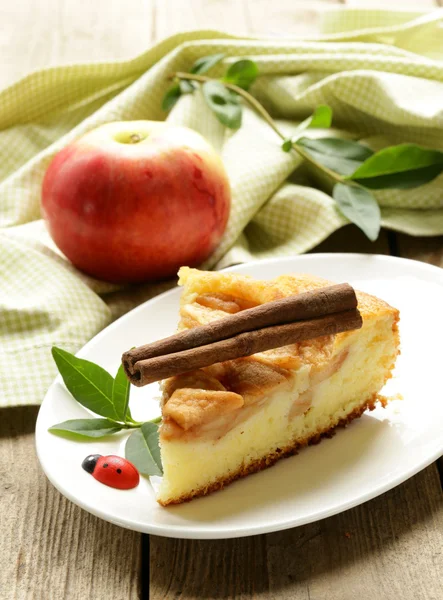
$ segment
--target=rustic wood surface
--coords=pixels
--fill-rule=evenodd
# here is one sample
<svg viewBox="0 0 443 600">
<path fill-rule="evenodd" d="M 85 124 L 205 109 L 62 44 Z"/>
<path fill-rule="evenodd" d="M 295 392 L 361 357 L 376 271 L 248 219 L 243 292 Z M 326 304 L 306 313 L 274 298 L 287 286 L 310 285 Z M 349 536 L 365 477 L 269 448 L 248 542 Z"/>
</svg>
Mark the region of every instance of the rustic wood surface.
<svg viewBox="0 0 443 600">
<path fill-rule="evenodd" d="M 331 518 L 282 532 L 234 540 L 210 541 L 151 538 L 151 599 L 238 598 L 257 598 L 281 600 L 404 600 L 439 600 L 443 588 L 441 528 L 443 523 L 442 496 L 436 467 L 432 466 L 400 486 L 368 503 Z"/>
<path fill-rule="evenodd" d="M 107 524 L 74 506 L 55 490 L 41 472 L 35 454 L 33 433 L 38 409 L 33 407 L 0 410 L 0 600 L 146 599 L 257 598 L 305 600 L 383 600 L 387 598 L 407 600 L 440 600 L 443 596 L 443 496 L 436 463 L 397 488 L 361 506 L 325 520 L 283 532 L 236 540 L 214 541 L 186 541 L 144 536 Z M 335 0 L 151 0 L 14 0 L 0 0 L 0 57 L 0 89 L 36 68 L 78 61 L 126 59 L 144 50 L 154 41 L 178 31 L 199 28 L 225 29 L 235 33 L 259 33 L 276 34 L 315 32 L 322 8 L 333 5 Z M 383 232 L 376 244 L 371 244 L 354 226 L 347 226 L 334 234 L 314 251 L 373 252 L 403 256 L 443 267 L 443 238 L 415 238 Z M 390 0 L 389 8 L 432 8 L 442 2 L 431 0 Z M 383 0 L 348 0 L 350 6 L 387 6 Z"/>
<path fill-rule="evenodd" d="M 140 597 L 141 574 L 141 535 L 109 524 L 87 513 L 68 501 L 51 486 L 39 467 L 35 453 L 34 440 L 35 423 L 38 411 L 37 407 L 1 409 L 0 417 L 0 599 L 16 599 L 56 600 L 69 599 L 127 599 L 134 600 Z"/>
</svg>

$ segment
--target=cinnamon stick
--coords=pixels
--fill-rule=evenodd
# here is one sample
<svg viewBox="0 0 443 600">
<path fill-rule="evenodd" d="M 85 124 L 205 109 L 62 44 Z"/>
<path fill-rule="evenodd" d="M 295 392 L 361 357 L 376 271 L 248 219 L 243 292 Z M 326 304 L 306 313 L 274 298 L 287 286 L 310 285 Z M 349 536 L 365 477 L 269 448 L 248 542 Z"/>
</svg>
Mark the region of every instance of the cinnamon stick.
<svg viewBox="0 0 443 600">
<path fill-rule="evenodd" d="M 134 366 L 134 372 L 129 374 L 130 382 L 139 387 L 163 379 L 185 372 L 211 365 L 215 363 L 247 356 L 275 348 L 314 338 L 360 328 L 362 324 L 362 319 L 358 309 L 353 309 L 312 319 L 286 324 L 271 326 L 241 333 L 230 338 L 221 340 L 179 352 L 154 357 L 138 361 Z"/>
<path fill-rule="evenodd" d="M 312 290 L 263 304 L 220 319 L 206 325 L 187 330 L 155 342 L 135 348 L 124 353 L 121 358 L 127 375 L 132 381 L 132 376 L 137 372 L 136 363 L 159 356 L 173 354 L 229 338 L 245 332 L 259 329 L 264 327 L 324 316 L 357 308 L 357 300 L 354 289 L 350 285 L 345 283 Z"/>
</svg>

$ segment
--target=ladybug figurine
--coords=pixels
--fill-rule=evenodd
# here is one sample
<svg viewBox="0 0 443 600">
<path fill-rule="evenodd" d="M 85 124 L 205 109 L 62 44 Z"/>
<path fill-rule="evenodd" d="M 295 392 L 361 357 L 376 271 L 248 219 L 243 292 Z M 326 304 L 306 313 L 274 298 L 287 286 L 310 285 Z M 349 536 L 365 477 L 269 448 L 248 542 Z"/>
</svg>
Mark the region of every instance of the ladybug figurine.
<svg viewBox="0 0 443 600">
<path fill-rule="evenodd" d="M 93 476 L 98 481 L 108 486 L 122 490 L 135 488 L 139 483 L 140 478 L 139 473 L 135 466 L 130 462 L 124 458 L 114 455 L 104 456 L 97 454 L 86 456 L 82 463 L 82 468 Z"/>
</svg>

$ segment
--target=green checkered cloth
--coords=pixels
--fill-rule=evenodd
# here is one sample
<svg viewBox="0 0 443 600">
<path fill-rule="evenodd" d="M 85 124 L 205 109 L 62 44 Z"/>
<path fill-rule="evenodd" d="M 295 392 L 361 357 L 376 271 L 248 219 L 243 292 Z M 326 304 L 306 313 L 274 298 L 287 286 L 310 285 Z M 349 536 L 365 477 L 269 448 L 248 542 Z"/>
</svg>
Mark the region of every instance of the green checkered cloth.
<svg viewBox="0 0 443 600">
<path fill-rule="evenodd" d="M 443 150 L 443 47 L 441 35 L 443 11 L 421 14 L 357 10 L 335 11 L 324 14 L 323 35 L 315 38 L 240 38 L 214 31 L 199 31 L 177 35 L 165 40 L 133 60 L 125 62 L 64 66 L 33 73 L 0 93 L 0 381 L 0 406 L 39 404 L 56 372 L 49 350 L 54 344 L 73 352 L 120 315 L 172 284 L 151 284 L 129 289 L 97 281 L 76 271 L 56 249 L 45 230 L 40 213 L 40 187 L 45 170 L 56 151 L 89 130 L 105 122 L 143 119 L 164 120 L 161 102 L 171 72 L 188 69 L 198 57 L 223 52 L 227 58 L 213 70 L 216 77 L 237 57 L 253 57 L 262 73 L 252 90 L 288 132 L 322 103 L 334 109 L 334 134 L 364 141 L 375 149 L 402 142 L 415 142 Z M 233 195 L 232 213 L 222 243 L 204 267 L 212 268 L 252 259 L 307 252 L 346 223 L 328 194 L 312 187 L 298 157 L 282 152 L 278 136 L 250 110 L 245 109 L 243 125 L 238 132 L 227 131 L 213 116 L 199 94 L 182 97 L 167 119 L 172 123 L 186 125 L 202 133 L 220 151 L 229 174 Z M 429 184 L 413 190 L 385 190 L 377 193 L 385 227 L 415 235 L 443 234 L 443 176 Z"/>
</svg>

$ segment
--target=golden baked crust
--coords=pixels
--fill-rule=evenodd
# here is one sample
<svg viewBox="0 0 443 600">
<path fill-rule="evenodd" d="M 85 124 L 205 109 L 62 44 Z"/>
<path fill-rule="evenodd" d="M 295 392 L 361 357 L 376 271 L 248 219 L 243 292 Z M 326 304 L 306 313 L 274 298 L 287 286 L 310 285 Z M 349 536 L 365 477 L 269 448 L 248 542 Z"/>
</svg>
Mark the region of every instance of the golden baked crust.
<svg viewBox="0 0 443 600">
<path fill-rule="evenodd" d="M 189 395 L 184 394 L 182 407 L 177 390 L 181 388 L 191 388 L 198 391 L 199 402 L 193 407 L 194 432 L 199 423 L 208 421 L 203 414 L 203 406 L 211 405 L 211 418 L 215 419 L 225 413 L 228 405 L 233 411 L 249 406 L 278 387 L 286 385 L 295 371 L 307 364 L 311 369 L 311 375 L 314 379 L 316 372 L 326 372 L 340 364 L 338 358 L 345 341 L 354 331 L 309 340 L 260 353 L 247 357 L 219 363 L 207 368 L 170 378 L 164 382 L 162 403 L 164 414 L 164 424 L 160 431 L 161 435 L 178 434 L 181 430 L 175 426 L 179 423 L 187 423 L 186 431 L 193 431 L 187 416 L 190 411 Z M 307 274 L 285 275 L 269 281 L 256 280 L 248 276 L 222 272 L 205 272 L 183 266 L 179 272 L 179 284 L 183 286 L 181 300 L 179 330 L 195 327 L 259 304 L 328 285 L 333 282 Z M 400 313 L 383 301 L 364 292 L 357 292 L 358 306 L 364 323 L 387 314 L 393 317 L 393 333 L 398 337 L 397 324 Z M 166 405 L 170 398 L 174 398 L 174 411 L 167 410 Z M 232 394 L 241 396 L 244 403 L 235 402 Z"/>
<path fill-rule="evenodd" d="M 191 304 L 199 304 L 198 296 L 204 295 L 208 296 L 223 295 L 225 299 L 229 297 L 231 301 L 238 301 L 242 308 L 253 306 L 288 296 L 323 287 L 335 283 L 328 280 L 308 274 L 283 275 L 268 281 L 255 279 L 249 276 L 235 273 L 203 271 L 187 267 L 182 267 L 179 271 L 179 285 L 184 286 L 181 298 L 181 307 Z M 358 306 L 364 320 L 373 316 L 380 316 L 382 312 L 390 313 L 398 311 L 382 300 L 362 292 L 357 292 Z M 207 318 L 212 321 L 208 313 Z M 344 333 L 337 336 L 348 335 Z M 216 311 L 213 318 L 216 318 Z M 199 313 L 204 318 L 203 313 Z"/>
</svg>

